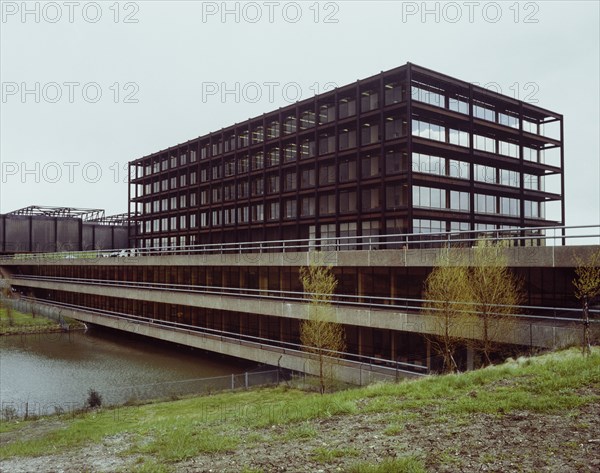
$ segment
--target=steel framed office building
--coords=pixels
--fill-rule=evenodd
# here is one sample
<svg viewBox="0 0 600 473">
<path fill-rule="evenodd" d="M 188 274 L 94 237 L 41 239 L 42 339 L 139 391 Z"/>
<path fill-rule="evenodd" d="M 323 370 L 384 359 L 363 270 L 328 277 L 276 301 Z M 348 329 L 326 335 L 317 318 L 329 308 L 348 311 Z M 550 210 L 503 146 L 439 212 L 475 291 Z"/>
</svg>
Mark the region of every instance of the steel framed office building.
<svg viewBox="0 0 600 473">
<path fill-rule="evenodd" d="M 460 230 L 485 230 L 564 225 L 564 156 L 562 115 L 409 63 L 393 69 L 130 162 L 129 211 L 133 221 L 131 237 L 137 248 L 211 243 L 324 238 L 407 233 L 432 233 Z M 546 219 L 546 205 L 555 205 L 554 220 Z"/>
</svg>

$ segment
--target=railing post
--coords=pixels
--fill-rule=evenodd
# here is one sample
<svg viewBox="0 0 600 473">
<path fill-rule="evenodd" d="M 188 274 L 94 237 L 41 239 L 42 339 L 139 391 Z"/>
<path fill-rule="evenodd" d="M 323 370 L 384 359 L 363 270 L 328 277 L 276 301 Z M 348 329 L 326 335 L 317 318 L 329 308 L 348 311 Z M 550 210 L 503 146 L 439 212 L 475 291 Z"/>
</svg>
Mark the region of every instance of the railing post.
<svg viewBox="0 0 600 473">
<path fill-rule="evenodd" d="M 245 377 L 245 389 L 248 389 L 249 387 L 248 373 L 247 371 L 244 373 Z"/>
<path fill-rule="evenodd" d="M 234 390 L 235 388 L 235 376 L 232 372 L 231 377 L 231 390 Z"/>
</svg>

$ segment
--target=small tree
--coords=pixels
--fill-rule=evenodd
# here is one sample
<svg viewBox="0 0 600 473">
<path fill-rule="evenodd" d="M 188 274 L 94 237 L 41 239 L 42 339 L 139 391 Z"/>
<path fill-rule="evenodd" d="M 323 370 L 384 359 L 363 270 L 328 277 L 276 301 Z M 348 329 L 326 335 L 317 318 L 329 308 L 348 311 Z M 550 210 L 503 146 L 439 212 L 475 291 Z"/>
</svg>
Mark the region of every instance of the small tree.
<svg viewBox="0 0 600 473">
<path fill-rule="evenodd" d="M 102 406 L 103 399 L 101 394 L 97 391 L 91 388 L 88 391 L 88 397 L 86 401 L 87 408 L 88 407 L 92 409 L 97 408 L 98 408 Z"/>
<path fill-rule="evenodd" d="M 515 327 L 515 320 L 513 316 L 519 311 L 516 307 L 524 300 L 523 282 L 519 279 L 508 269 L 506 259 L 503 254 L 504 245 L 500 243 L 496 244 L 484 239 L 479 241 L 473 249 L 473 263 L 469 269 L 469 279 L 473 294 L 473 309 L 476 315 L 479 332 L 472 340 L 473 346 L 482 353 L 486 365 L 492 364 L 490 356 L 502 334 L 513 331 Z"/>
<path fill-rule="evenodd" d="M 0 309 L 3 305 L 4 308 L 9 327 L 14 325 L 14 320 L 11 303 L 9 299 L 10 297 L 10 286 L 6 285 L 1 287 L 0 292 Z"/>
<path fill-rule="evenodd" d="M 334 379 L 334 362 L 345 349 L 345 339 L 342 325 L 334 322 L 331 304 L 331 298 L 337 286 L 337 281 L 330 267 L 310 265 L 312 266 L 300 268 L 300 279 L 306 295 L 310 300 L 308 320 L 304 320 L 301 324 L 300 331 L 301 342 L 307 352 L 315 355 L 319 375 L 320 391 L 322 395 Z"/>
<path fill-rule="evenodd" d="M 426 301 L 424 305 L 425 313 L 431 316 L 431 326 L 435 335 L 427 335 L 426 337 L 435 353 L 443 358 L 443 371 L 448 372 L 454 372 L 459 369 L 455 359 L 456 349 L 465 342 L 466 330 L 471 320 L 469 312 L 472 306 L 473 292 L 470 285 L 468 268 L 464 265 L 464 259 L 458 256 L 451 258 L 450 251 L 446 250 L 439 257 L 436 265 L 425 281 L 424 297 Z"/>
<path fill-rule="evenodd" d="M 582 301 L 582 312 L 583 328 L 582 351 L 585 356 L 591 354 L 591 339 L 589 309 L 589 302 L 600 294 L 600 249 L 592 254 L 589 260 L 585 261 L 575 254 L 575 260 L 577 264 L 575 271 L 576 277 L 573 281 L 575 292 L 575 296 Z"/>
</svg>

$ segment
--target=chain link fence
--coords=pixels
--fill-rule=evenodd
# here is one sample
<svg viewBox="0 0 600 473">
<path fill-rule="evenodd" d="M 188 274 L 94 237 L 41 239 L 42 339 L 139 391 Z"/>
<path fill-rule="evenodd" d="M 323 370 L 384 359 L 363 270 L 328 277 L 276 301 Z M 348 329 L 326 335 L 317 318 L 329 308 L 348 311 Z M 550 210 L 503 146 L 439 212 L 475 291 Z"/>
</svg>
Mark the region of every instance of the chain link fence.
<svg viewBox="0 0 600 473">
<path fill-rule="evenodd" d="M 132 405 L 149 400 L 166 399 L 172 400 L 187 396 L 198 395 L 207 395 L 223 391 L 247 389 L 262 386 L 270 386 L 277 385 L 282 382 L 291 380 L 293 373 L 287 370 L 275 370 L 254 371 L 215 377 L 117 387 L 103 390 L 97 393 L 102 397 L 102 406 Z M 73 413 L 87 408 L 86 399 L 89 393 L 83 393 L 80 399 L 62 400 L 58 402 L 50 402 L 44 405 L 33 402 L 22 402 L 11 400 L 3 400 L 0 407 L 0 421 L 10 421 L 54 414 Z"/>
</svg>

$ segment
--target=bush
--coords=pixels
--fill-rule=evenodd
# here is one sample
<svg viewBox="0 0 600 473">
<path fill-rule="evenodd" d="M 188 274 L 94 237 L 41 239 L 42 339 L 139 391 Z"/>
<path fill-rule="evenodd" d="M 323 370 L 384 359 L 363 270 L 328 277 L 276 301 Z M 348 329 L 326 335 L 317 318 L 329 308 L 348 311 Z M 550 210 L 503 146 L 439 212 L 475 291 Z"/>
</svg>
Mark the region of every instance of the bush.
<svg viewBox="0 0 600 473">
<path fill-rule="evenodd" d="M 88 393 L 88 397 L 86 402 L 86 406 L 91 409 L 98 408 L 102 406 L 103 399 L 101 395 L 95 390 L 93 389 L 89 389 Z"/>
</svg>

